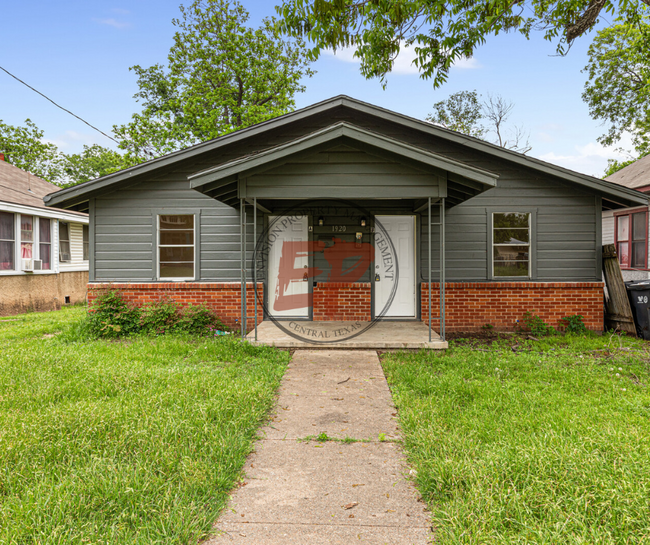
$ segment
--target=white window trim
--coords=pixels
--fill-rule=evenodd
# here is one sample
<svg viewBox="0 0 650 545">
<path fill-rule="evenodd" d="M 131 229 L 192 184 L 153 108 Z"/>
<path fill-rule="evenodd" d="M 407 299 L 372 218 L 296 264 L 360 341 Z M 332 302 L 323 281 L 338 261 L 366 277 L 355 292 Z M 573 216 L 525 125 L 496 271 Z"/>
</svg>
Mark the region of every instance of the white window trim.
<svg viewBox="0 0 650 545">
<path fill-rule="evenodd" d="M 22 271 L 22 255 L 21 246 L 22 242 L 21 223 L 22 216 L 32 216 L 33 220 L 32 227 L 33 239 L 30 243 L 32 244 L 32 260 L 40 260 L 40 217 L 32 210 L 28 209 L 23 213 L 3 209 L 2 211 L 14 214 L 14 269 L 0 271 L 0 276 L 33 275 L 45 275 L 57 273 L 57 264 L 51 250 L 50 263 L 50 269 L 37 271 Z M 55 221 L 50 217 L 45 217 L 45 219 L 50 219 L 50 243 L 52 249 L 57 239 L 54 227 Z"/>
<path fill-rule="evenodd" d="M 184 282 L 196 280 L 197 274 L 197 220 L 198 214 L 190 212 L 181 212 L 177 213 L 167 212 L 162 213 L 157 213 L 155 217 L 156 225 L 156 278 L 161 281 L 170 282 Z M 164 215 L 167 216 L 180 215 L 193 216 L 193 242 L 192 246 L 193 250 L 193 277 L 161 277 L 160 272 L 160 250 L 161 246 L 160 241 L 160 217 Z M 186 248 L 191 246 L 189 245 L 165 245 L 161 247 L 181 247 Z"/>
<path fill-rule="evenodd" d="M 72 254 L 71 233 L 71 223 L 73 222 L 60 220 L 57 222 L 59 225 L 58 232 L 59 236 L 57 239 L 57 250 L 58 262 L 66 266 L 73 264 Z M 68 235 L 68 239 L 66 240 L 69 246 L 69 251 L 70 259 L 64 261 L 60 259 L 60 255 L 61 241 L 60 235 L 61 231 L 60 226 L 61 223 L 65 223 L 67 225 Z"/>
<path fill-rule="evenodd" d="M 512 280 L 533 279 L 534 275 L 533 266 L 533 262 L 534 218 L 535 212 L 528 209 L 521 209 L 519 210 L 490 210 L 490 222 L 489 226 L 490 230 L 489 236 L 490 246 L 489 250 L 490 254 L 489 259 L 491 265 L 490 278 L 494 280 Z M 524 276 L 496 276 L 495 270 L 494 247 L 500 247 L 515 246 L 510 244 L 494 243 L 494 215 L 497 214 L 527 214 L 528 218 L 528 243 L 522 244 L 517 244 L 516 246 L 528 246 L 528 274 Z"/>
</svg>

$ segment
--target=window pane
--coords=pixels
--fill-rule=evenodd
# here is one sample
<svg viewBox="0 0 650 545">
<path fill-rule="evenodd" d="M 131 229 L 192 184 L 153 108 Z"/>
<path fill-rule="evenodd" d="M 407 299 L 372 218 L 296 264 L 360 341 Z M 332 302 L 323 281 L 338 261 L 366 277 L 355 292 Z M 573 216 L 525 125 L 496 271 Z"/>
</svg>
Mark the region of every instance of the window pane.
<svg viewBox="0 0 650 545">
<path fill-rule="evenodd" d="M 33 255 L 33 245 L 30 243 L 22 243 L 21 246 L 21 257 L 24 259 L 32 259 Z"/>
<path fill-rule="evenodd" d="M 646 268 L 646 244 L 644 240 L 639 242 L 632 242 L 632 259 L 631 266 L 635 268 Z"/>
<path fill-rule="evenodd" d="M 28 242 L 33 241 L 33 216 L 21 215 L 21 241 Z"/>
<path fill-rule="evenodd" d="M 619 263 L 627 266 L 629 263 L 629 259 L 628 242 L 618 242 L 618 251 Z"/>
<path fill-rule="evenodd" d="M 619 216 L 617 219 L 617 241 L 627 241 L 629 238 L 629 216 Z"/>
<path fill-rule="evenodd" d="M 59 248 L 59 262 L 69 262 L 71 259 L 70 249 L 70 245 L 69 241 L 60 241 Z"/>
<path fill-rule="evenodd" d="M 42 270 L 51 270 L 51 244 L 40 244 L 39 249 L 40 254 L 40 258 L 42 262 Z"/>
<path fill-rule="evenodd" d="M 494 228 L 529 228 L 529 213 L 494 213 L 493 218 Z"/>
<path fill-rule="evenodd" d="M 160 230 L 170 230 L 181 229 L 190 230 L 194 228 L 194 215 L 160 215 Z"/>
<path fill-rule="evenodd" d="M 69 241 L 69 227 L 68 223 L 63 222 L 59 222 L 59 240 L 64 241 Z"/>
<path fill-rule="evenodd" d="M 524 277 L 529 277 L 528 266 L 528 261 L 524 262 L 514 262 L 507 264 L 499 264 L 495 262 L 494 267 L 494 277 L 517 277 L 519 276 Z"/>
<path fill-rule="evenodd" d="M 0 270 L 14 270 L 14 242 L 6 241 L 0 241 Z"/>
<path fill-rule="evenodd" d="M 193 263 L 160 263 L 160 278 L 194 278 L 194 267 Z"/>
<path fill-rule="evenodd" d="M 40 242 L 47 242 L 47 243 L 51 242 L 51 223 L 50 219 L 44 218 L 39 218 L 39 237 Z"/>
<path fill-rule="evenodd" d="M 160 253 L 160 262 L 194 262 L 194 248 L 190 247 L 165 247 L 159 249 Z"/>
<path fill-rule="evenodd" d="M 83 255 L 82 259 L 85 261 L 89 260 L 89 226 L 85 225 L 83 227 Z"/>
<path fill-rule="evenodd" d="M 516 228 L 510 229 L 496 228 L 494 231 L 494 244 L 527 244 L 529 241 L 529 230 L 527 229 Z"/>
<path fill-rule="evenodd" d="M 637 213 L 632 216 L 633 230 L 633 240 L 638 241 L 646 239 L 646 212 L 642 213 Z"/>
<path fill-rule="evenodd" d="M 529 246 L 494 246 L 494 276 L 529 276 Z"/>
<path fill-rule="evenodd" d="M 88 225 L 84 225 L 82 226 L 83 236 L 83 241 L 84 243 L 88 243 L 89 241 L 89 227 Z"/>
<path fill-rule="evenodd" d="M 12 241 L 15 239 L 14 228 L 14 215 L 10 213 L 0 212 L 0 240 L 7 240 Z"/>
<path fill-rule="evenodd" d="M 160 245 L 193 245 L 194 234 L 193 231 L 160 231 Z"/>
</svg>

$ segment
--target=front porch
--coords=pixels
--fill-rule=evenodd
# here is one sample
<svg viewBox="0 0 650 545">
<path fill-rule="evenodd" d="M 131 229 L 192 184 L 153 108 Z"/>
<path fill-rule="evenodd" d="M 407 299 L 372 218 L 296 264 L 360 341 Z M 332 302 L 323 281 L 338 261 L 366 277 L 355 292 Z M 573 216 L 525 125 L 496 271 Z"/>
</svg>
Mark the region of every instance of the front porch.
<svg viewBox="0 0 650 545">
<path fill-rule="evenodd" d="M 334 349 L 373 349 L 378 350 L 401 349 L 424 349 L 443 350 L 448 348 L 448 344 L 436 332 L 431 332 L 431 341 L 429 341 L 429 327 L 421 321 L 378 321 L 371 325 L 369 322 L 309 321 L 282 322 L 283 328 L 279 327 L 274 321 L 266 320 L 257 326 L 257 341 L 255 329 L 245 337 L 254 345 L 268 345 L 280 348 L 298 349 L 307 348 Z M 351 338 L 347 335 L 337 335 L 337 332 L 348 330 L 355 324 L 362 324 L 363 333 Z M 296 337 L 309 338 L 312 336 L 320 341 L 311 343 Z M 283 329 L 296 331 L 295 337 Z"/>
</svg>

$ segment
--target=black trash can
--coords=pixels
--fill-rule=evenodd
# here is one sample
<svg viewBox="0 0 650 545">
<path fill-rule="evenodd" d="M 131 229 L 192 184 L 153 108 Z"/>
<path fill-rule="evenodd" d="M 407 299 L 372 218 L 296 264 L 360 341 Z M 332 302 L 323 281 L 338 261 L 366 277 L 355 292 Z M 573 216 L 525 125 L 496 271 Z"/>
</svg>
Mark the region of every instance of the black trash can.
<svg viewBox="0 0 650 545">
<path fill-rule="evenodd" d="M 626 282 L 626 287 L 637 332 L 637 335 L 645 340 L 650 340 L 650 281 L 636 281 L 632 282 Z"/>
</svg>

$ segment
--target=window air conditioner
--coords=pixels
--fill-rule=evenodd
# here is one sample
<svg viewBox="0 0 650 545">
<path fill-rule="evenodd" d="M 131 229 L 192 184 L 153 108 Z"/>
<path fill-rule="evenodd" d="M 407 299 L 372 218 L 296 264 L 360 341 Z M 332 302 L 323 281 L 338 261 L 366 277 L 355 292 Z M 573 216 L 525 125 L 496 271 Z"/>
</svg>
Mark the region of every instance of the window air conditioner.
<svg viewBox="0 0 650 545">
<path fill-rule="evenodd" d="M 29 272 L 34 270 L 34 260 L 30 259 L 23 259 L 22 262 L 22 270 L 25 271 Z"/>
<path fill-rule="evenodd" d="M 33 270 L 42 270 L 42 260 L 35 260 L 37 259 L 33 260 Z"/>
</svg>

